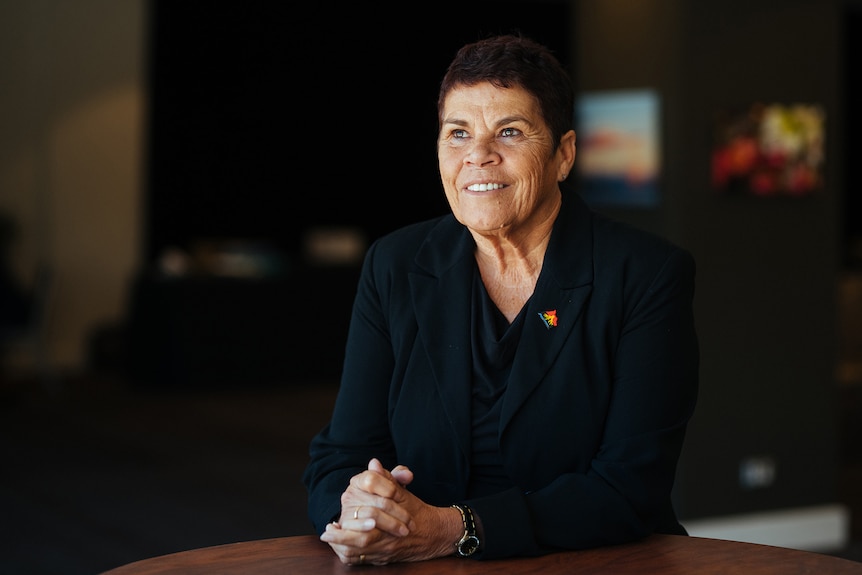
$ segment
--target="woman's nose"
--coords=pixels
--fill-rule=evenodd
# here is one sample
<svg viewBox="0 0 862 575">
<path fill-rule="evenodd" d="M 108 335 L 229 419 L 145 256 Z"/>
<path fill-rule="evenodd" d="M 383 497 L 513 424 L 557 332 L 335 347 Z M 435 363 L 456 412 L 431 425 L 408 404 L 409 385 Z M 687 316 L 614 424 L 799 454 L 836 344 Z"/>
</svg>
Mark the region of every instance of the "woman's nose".
<svg viewBox="0 0 862 575">
<path fill-rule="evenodd" d="M 476 139 L 472 145 L 465 158 L 465 162 L 468 164 L 482 167 L 500 162 L 500 156 L 492 142 L 482 139 Z"/>
</svg>

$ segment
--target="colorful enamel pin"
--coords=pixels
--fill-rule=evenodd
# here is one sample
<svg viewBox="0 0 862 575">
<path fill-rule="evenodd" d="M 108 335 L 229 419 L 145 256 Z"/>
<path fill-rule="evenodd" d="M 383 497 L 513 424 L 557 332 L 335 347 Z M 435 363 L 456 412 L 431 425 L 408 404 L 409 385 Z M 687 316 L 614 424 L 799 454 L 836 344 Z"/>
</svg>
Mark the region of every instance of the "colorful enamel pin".
<svg viewBox="0 0 862 575">
<path fill-rule="evenodd" d="M 547 329 L 551 329 L 552 327 L 556 327 L 558 322 L 558 318 L 556 314 L 556 310 L 550 310 L 538 313 L 539 317 L 541 318 Z"/>
</svg>

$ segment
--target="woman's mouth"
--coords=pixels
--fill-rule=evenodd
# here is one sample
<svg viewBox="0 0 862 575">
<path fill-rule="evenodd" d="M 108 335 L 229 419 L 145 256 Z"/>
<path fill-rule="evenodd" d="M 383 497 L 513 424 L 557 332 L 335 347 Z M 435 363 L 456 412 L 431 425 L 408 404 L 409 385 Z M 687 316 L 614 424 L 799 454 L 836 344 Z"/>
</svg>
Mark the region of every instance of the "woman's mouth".
<svg viewBox="0 0 862 575">
<path fill-rule="evenodd" d="M 475 184 L 472 184 L 467 187 L 467 190 L 477 192 L 482 192 L 500 189 L 504 187 L 504 185 L 495 183 L 479 183 Z"/>
</svg>

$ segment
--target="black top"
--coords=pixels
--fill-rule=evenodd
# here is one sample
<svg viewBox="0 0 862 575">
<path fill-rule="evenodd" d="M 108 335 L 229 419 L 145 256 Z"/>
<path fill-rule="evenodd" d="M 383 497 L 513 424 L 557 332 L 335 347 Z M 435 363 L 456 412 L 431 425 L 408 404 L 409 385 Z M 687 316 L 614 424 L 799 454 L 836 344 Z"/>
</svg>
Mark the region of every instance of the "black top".
<svg viewBox="0 0 862 575">
<path fill-rule="evenodd" d="M 512 363 L 522 330 L 525 306 L 511 325 L 488 295 L 478 269 L 474 272 L 473 293 L 473 309 L 471 323 L 473 362 L 473 377 L 471 398 L 472 420 L 472 450 L 471 471 L 468 491 L 469 497 L 478 497 L 499 492 L 514 486 L 503 467 L 499 449 L 498 433 L 502 399 L 508 384 Z"/>
</svg>

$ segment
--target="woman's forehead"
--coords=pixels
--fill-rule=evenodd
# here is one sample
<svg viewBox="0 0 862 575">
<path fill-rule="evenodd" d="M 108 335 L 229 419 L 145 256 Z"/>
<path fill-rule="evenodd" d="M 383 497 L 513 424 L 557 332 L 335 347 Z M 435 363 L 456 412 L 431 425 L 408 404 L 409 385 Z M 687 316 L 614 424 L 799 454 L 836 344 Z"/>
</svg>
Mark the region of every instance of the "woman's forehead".
<svg viewBox="0 0 862 575">
<path fill-rule="evenodd" d="M 445 118 L 452 114 L 474 113 L 478 110 L 493 111 L 500 113 L 509 113 L 516 111 L 521 114 L 534 113 L 538 108 L 538 101 L 531 93 L 519 86 L 515 86 L 508 88 L 499 87 L 488 82 L 472 85 L 460 85 L 447 92 L 443 107 L 443 117 Z"/>
</svg>

